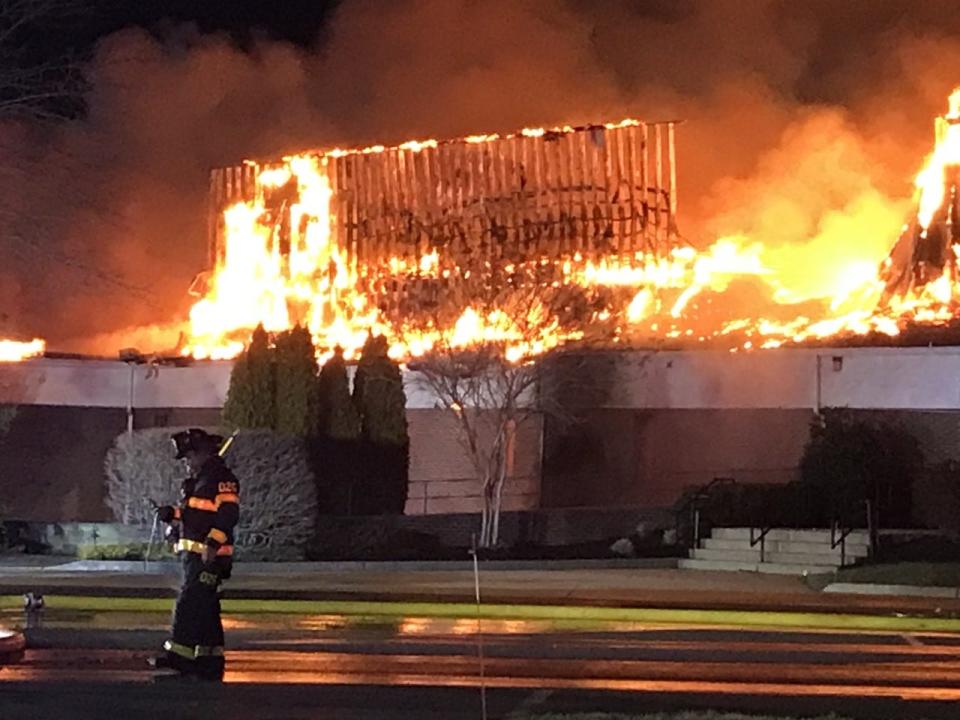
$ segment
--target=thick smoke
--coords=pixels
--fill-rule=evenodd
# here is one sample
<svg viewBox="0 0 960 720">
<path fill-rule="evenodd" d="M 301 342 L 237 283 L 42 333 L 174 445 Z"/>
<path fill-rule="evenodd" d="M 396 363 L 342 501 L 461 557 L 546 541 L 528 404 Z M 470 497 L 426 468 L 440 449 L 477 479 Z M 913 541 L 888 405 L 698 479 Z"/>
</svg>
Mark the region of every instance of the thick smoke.
<svg viewBox="0 0 960 720">
<path fill-rule="evenodd" d="M 626 117 L 685 120 L 678 133 L 681 229 L 690 242 L 704 247 L 721 235 L 742 234 L 769 247 L 772 264 L 800 268 L 805 248 L 825 253 L 827 265 L 858 258 L 877 261 L 892 243 L 912 193 L 911 180 L 930 147 L 932 118 L 944 110 L 946 95 L 960 80 L 960 19 L 952 2 L 873 0 L 869 2 L 742 0 L 599 2 L 585 0 L 345 0 L 315 52 L 265 41 L 244 52 L 225 39 L 178 27 L 162 41 L 136 30 L 103 39 L 91 63 L 87 117 L 52 128 L 0 127 L 0 235 L 5 261 L 0 268 L 0 331 L 45 336 L 53 348 L 113 353 L 121 343 L 158 347 L 176 342 L 165 328 L 186 315 L 189 283 L 206 262 L 206 176 L 210 167 L 310 147 L 394 141 Z M 816 292 L 816 282 L 797 274 L 801 292 Z M 138 338 L 120 331 L 148 325 Z"/>
</svg>

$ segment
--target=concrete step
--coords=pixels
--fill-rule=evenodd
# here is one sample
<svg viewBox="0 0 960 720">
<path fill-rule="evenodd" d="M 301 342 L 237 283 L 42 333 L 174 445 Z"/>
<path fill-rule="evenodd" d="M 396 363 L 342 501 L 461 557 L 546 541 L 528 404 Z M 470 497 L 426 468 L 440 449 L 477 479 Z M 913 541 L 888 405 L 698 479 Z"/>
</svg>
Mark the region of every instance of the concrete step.
<svg viewBox="0 0 960 720">
<path fill-rule="evenodd" d="M 775 528 L 770 530 L 766 536 L 766 541 L 789 541 L 831 543 L 831 531 L 827 529 L 797 529 Z M 741 540 L 750 538 L 751 529 L 747 527 L 718 527 L 712 529 L 711 538 L 727 540 Z M 869 545 L 869 533 L 865 530 L 855 530 L 847 536 L 847 544 Z"/>
<path fill-rule="evenodd" d="M 765 547 L 768 552 L 801 553 L 835 553 L 839 558 L 840 552 L 840 547 L 830 549 L 830 542 L 783 541 L 765 540 Z M 704 549 L 737 551 L 744 550 L 757 550 L 759 545 L 750 546 L 749 539 L 724 539 L 711 537 L 700 541 Z M 869 555 L 869 546 L 858 543 L 850 543 L 848 538 L 845 551 L 848 558 L 859 557 L 865 557 Z"/>
<path fill-rule="evenodd" d="M 696 559 L 688 558 L 679 560 L 678 567 L 684 569 L 722 571 L 745 571 L 775 574 L 794 575 L 817 574 L 831 573 L 835 572 L 836 568 L 828 565 L 800 565 L 773 563 L 766 562 L 762 563 Z"/>
<path fill-rule="evenodd" d="M 764 554 L 764 562 L 780 564 L 807 565 L 818 565 L 839 567 L 841 559 L 839 552 L 821 552 L 795 553 L 773 552 L 768 551 Z M 761 554 L 759 549 L 742 550 L 714 549 L 699 548 L 691 550 L 691 557 L 695 559 L 746 562 L 761 562 Z M 853 558 L 847 558 L 848 564 L 852 562 Z"/>
</svg>

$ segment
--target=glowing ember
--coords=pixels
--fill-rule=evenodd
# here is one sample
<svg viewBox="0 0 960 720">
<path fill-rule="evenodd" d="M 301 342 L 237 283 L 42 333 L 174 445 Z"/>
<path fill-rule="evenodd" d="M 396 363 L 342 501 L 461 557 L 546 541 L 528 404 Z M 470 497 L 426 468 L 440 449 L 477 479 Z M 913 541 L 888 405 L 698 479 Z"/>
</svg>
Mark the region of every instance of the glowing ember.
<svg viewBox="0 0 960 720">
<path fill-rule="evenodd" d="M 569 249 L 511 259 L 500 266 L 463 264 L 440 243 L 389 257 L 374 265 L 360 263 L 339 243 L 336 229 L 350 218 L 337 218 L 332 204 L 334 159 L 437 149 L 437 140 L 411 141 L 396 148 L 377 147 L 288 157 L 271 167 L 258 169 L 255 196 L 223 211 L 223 246 L 206 293 L 191 310 L 189 341 L 182 352 L 199 357 L 229 357 L 239 352 L 257 323 L 274 332 L 299 323 L 307 326 L 323 351 L 342 346 L 348 359 L 354 356 L 369 332 L 385 335 L 395 358 L 417 357 L 439 346 L 458 348 L 478 343 L 499 343 L 510 360 L 521 360 L 574 340 L 646 345 L 668 338 L 715 341 L 737 349 L 766 348 L 842 334 L 896 336 L 907 324 L 948 322 L 956 317 L 958 243 L 948 243 L 944 261 L 907 282 L 890 278 L 911 274 L 904 261 L 847 258 L 828 267 L 805 269 L 818 277 L 800 284 L 781 251 L 737 236 L 723 237 L 702 252 L 677 243 L 670 251 L 619 252 L 614 245 L 604 256 Z M 960 158 L 960 88 L 951 95 L 948 113 L 937 121 L 937 145 L 917 179 L 917 221 L 909 225 L 924 243 L 940 221 L 953 224 L 956 204 Z M 465 295 L 460 307 L 415 309 L 401 319 L 384 311 L 380 295 L 405 282 L 477 284 L 484 303 Z M 464 138 L 467 146 L 527 139 L 548 140 L 552 134 L 574 132 L 567 127 L 554 130 L 524 129 L 515 136 L 477 135 Z M 398 156 L 399 187 L 418 179 L 418 171 Z M 538 301 L 516 304 L 510 293 L 527 296 L 532 285 Z M 281 207 L 266 201 L 266 193 L 287 192 Z M 611 130 L 639 126 L 633 119 L 601 126 Z M 762 297 L 762 303 L 729 300 L 736 295 Z M 444 202 L 464 203 L 450 190 Z M 837 229 L 844 230 L 843 219 L 835 219 Z"/>
<path fill-rule="evenodd" d="M 43 340 L 35 339 L 28 342 L 22 342 L 10 340 L 0 339 L 0 362 L 18 362 L 29 358 L 38 356 L 43 354 L 45 350 L 45 344 Z"/>
</svg>

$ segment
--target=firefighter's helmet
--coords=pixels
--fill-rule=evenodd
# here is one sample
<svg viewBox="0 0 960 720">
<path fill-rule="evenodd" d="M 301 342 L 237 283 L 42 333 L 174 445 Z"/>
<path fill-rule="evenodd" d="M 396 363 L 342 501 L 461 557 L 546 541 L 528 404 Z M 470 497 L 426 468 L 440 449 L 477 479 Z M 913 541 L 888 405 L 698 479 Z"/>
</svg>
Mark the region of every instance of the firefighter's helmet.
<svg viewBox="0 0 960 720">
<path fill-rule="evenodd" d="M 211 434 L 199 428 L 191 428 L 174 434 L 171 438 L 176 452 L 175 458 L 180 459 L 185 457 L 187 453 L 192 451 L 203 452 L 217 452 L 224 441 L 221 436 Z"/>
</svg>

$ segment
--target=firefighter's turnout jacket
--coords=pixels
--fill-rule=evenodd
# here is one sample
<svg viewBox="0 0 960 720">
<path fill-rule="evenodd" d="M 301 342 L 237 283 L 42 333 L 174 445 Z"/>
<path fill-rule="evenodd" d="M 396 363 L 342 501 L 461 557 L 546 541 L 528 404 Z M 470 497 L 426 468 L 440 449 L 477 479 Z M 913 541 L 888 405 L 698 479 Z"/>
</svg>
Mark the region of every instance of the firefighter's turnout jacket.
<svg viewBox="0 0 960 720">
<path fill-rule="evenodd" d="M 230 568 L 234 547 L 234 531 L 239 515 L 239 482 L 220 456 L 212 456 L 201 468 L 196 477 L 186 478 L 181 485 L 181 504 L 174 507 L 174 519 L 180 522 L 179 538 L 174 548 L 179 552 L 201 553 L 205 545 L 213 548 L 221 565 Z"/>
</svg>

